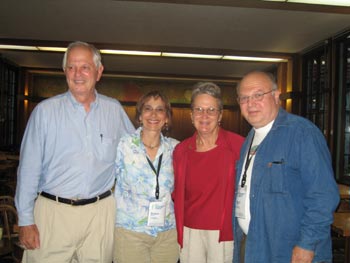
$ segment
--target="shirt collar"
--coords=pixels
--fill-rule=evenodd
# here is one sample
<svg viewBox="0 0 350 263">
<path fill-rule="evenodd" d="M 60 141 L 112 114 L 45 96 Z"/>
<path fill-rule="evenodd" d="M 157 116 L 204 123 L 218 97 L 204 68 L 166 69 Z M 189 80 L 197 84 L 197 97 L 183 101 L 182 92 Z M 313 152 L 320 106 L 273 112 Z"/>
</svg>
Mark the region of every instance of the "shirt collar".
<svg viewBox="0 0 350 263">
<path fill-rule="evenodd" d="M 67 95 L 70 102 L 74 108 L 74 109 L 78 109 L 79 107 L 83 107 L 83 105 L 79 102 L 77 101 L 69 89 L 67 92 Z M 90 106 L 91 109 L 98 106 L 99 105 L 100 97 L 100 96 L 96 90 L 95 91 L 95 101 L 92 102 Z"/>
<path fill-rule="evenodd" d="M 275 120 L 275 119 L 271 121 L 271 122 L 264 126 L 259 128 L 254 128 L 254 130 L 255 132 L 261 134 L 259 133 L 263 134 L 265 133 L 267 134 L 271 129 Z"/>
</svg>

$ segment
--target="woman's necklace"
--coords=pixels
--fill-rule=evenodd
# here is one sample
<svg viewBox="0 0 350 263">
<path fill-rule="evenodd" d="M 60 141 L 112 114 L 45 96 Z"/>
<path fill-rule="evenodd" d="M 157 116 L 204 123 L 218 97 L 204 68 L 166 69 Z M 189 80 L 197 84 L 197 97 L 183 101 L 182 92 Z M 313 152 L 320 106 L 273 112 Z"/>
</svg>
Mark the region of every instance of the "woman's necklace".
<svg viewBox="0 0 350 263">
<path fill-rule="evenodd" d="M 160 142 L 159 140 L 158 144 L 154 145 L 149 145 L 145 143 L 144 142 L 142 137 L 143 135 L 143 131 L 141 131 L 141 139 L 144 146 L 152 150 L 153 149 L 157 148 L 160 146 Z"/>
<path fill-rule="evenodd" d="M 148 145 L 143 142 L 144 146 L 145 146 L 150 149 L 154 149 L 159 147 L 160 143 L 160 141 L 157 145 L 151 146 L 153 145 Z"/>
</svg>

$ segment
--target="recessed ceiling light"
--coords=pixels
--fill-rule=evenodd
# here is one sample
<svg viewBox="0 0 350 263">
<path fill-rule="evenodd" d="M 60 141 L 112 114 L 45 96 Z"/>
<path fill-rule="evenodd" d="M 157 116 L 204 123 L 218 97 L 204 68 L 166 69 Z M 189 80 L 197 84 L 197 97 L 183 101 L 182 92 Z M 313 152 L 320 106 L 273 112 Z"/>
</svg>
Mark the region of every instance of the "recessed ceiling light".
<svg viewBox="0 0 350 263">
<path fill-rule="evenodd" d="M 287 60 L 282 58 L 275 58 L 261 57 L 257 57 L 239 56 L 233 56 L 229 55 L 227 56 L 223 56 L 223 58 L 221 59 L 228 60 L 233 60 L 246 61 L 269 62 L 287 62 Z"/>
<path fill-rule="evenodd" d="M 220 59 L 224 56 L 220 55 L 216 55 L 204 54 L 200 54 L 182 53 L 164 52 L 162 52 L 162 56 L 167 57 L 172 57 L 189 58 L 194 58 L 211 59 Z"/>
<path fill-rule="evenodd" d="M 157 52 L 139 51 L 121 50 L 115 50 L 103 49 L 99 51 L 103 54 L 107 54 L 124 55 L 131 55 L 148 56 L 160 56 L 161 54 L 161 52 Z"/>
<path fill-rule="evenodd" d="M 38 49 L 41 51 L 45 51 L 60 52 L 64 52 L 68 49 L 67 48 L 57 47 L 44 47 L 38 46 Z"/>
<path fill-rule="evenodd" d="M 20 50 L 38 50 L 37 47 L 33 46 L 29 46 L 17 45 L 0 45 L 0 49 L 5 49 Z"/>
<path fill-rule="evenodd" d="M 211 54 L 197 54 L 187 53 L 165 52 L 146 51 L 128 50 L 121 50 L 103 49 L 99 51 L 103 54 L 120 55 L 150 56 L 157 56 L 168 57 L 200 59 L 232 60 L 247 61 L 272 62 L 287 62 L 287 59 L 283 58 L 256 57 L 246 56 L 239 56 Z M 23 50 L 45 51 L 54 52 L 65 52 L 67 48 L 63 47 L 54 47 L 34 46 L 12 45 L 0 45 L 0 49 Z"/>
</svg>

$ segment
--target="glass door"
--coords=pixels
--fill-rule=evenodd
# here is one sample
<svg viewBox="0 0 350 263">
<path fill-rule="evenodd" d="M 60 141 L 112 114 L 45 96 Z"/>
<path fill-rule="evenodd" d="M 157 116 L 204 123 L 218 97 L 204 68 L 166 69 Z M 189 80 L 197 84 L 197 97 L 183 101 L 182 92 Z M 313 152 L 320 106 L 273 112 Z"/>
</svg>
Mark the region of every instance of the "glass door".
<svg viewBox="0 0 350 263">
<path fill-rule="evenodd" d="M 16 111 L 17 95 L 16 95 L 18 83 L 18 70 L 16 67 L 9 64 L 0 59 L 0 150 L 10 150 L 14 147 L 16 131 Z"/>
<path fill-rule="evenodd" d="M 304 110 L 304 116 L 313 122 L 317 126 L 318 126 L 326 138 L 328 143 L 330 139 L 330 109 L 329 111 L 330 105 L 329 68 L 329 48 L 327 44 L 326 44 L 308 53 L 303 56 L 303 90 L 304 94 L 303 98 L 305 107 Z"/>
<path fill-rule="evenodd" d="M 346 176 L 350 176 L 350 45 L 347 45 L 346 49 L 345 64 L 345 95 L 344 97 L 345 101 L 344 124 L 343 131 L 345 136 L 344 149 L 344 175 Z"/>
<path fill-rule="evenodd" d="M 336 85 L 339 91 L 337 101 L 338 101 L 337 116 L 337 141 L 336 164 L 336 173 L 337 177 L 341 182 L 350 183 L 350 34 L 336 41 Z"/>
</svg>

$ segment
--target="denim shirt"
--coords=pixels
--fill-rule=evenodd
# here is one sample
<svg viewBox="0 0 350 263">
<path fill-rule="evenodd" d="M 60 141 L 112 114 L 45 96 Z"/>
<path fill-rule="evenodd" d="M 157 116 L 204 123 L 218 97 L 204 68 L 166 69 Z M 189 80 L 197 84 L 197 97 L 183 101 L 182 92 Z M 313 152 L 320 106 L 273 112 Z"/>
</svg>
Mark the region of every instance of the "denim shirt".
<svg viewBox="0 0 350 263">
<path fill-rule="evenodd" d="M 333 213 L 339 201 L 339 194 L 332 170 L 330 153 L 323 135 L 318 128 L 306 119 L 288 113 L 281 108 L 272 128 L 260 145 L 256 155 L 252 172 L 250 199 L 250 206 L 251 220 L 246 241 L 245 256 L 245 263 L 290 263 L 292 251 L 295 246 L 314 251 L 314 262 L 332 262 L 330 227 L 333 220 Z M 240 159 L 237 165 L 236 197 L 245 156 L 254 132 L 253 129 L 249 134 L 241 150 Z M 243 233 L 233 213 L 234 236 L 235 240 L 234 263 L 239 263 L 240 244 Z"/>
</svg>

